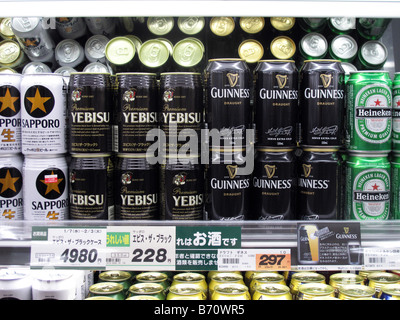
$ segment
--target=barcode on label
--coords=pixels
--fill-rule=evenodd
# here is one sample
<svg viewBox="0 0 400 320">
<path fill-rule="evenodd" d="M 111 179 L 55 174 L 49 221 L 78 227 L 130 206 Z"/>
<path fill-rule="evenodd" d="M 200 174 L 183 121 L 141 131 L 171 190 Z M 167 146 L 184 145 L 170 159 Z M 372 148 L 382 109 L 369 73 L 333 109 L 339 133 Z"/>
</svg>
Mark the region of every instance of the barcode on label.
<svg viewBox="0 0 400 320">
<path fill-rule="evenodd" d="M 240 259 L 238 258 L 223 258 L 222 261 L 223 264 L 238 264 L 240 263 Z"/>
<path fill-rule="evenodd" d="M 106 258 L 106 264 L 118 264 L 122 262 L 122 259 L 118 258 Z"/>
<path fill-rule="evenodd" d="M 383 257 L 369 257 L 368 260 L 369 263 L 377 264 L 375 263 L 385 264 L 387 261 L 387 259 Z"/>
</svg>

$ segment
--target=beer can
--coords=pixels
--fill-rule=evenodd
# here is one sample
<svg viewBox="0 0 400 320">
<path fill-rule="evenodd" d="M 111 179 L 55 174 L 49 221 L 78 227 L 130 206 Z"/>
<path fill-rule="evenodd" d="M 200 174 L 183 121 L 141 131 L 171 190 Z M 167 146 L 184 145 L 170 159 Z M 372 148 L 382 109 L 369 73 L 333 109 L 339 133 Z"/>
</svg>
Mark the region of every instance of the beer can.
<svg viewBox="0 0 400 320">
<path fill-rule="evenodd" d="M 117 152 L 124 153 L 146 153 L 151 144 L 146 138 L 149 131 L 158 128 L 158 90 L 156 73 L 119 73 L 117 76 L 118 89 L 117 90 L 117 101 L 116 122 L 118 130 L 117 139 Z"/>
<path fill-rule="evenodd" d="M 356 67 L 352 64 L 347 62 L 341 62 L 342 66 L 345 72 L 345 82 L 347 85 L 347 82 L 350 77 L 350 73 L 358 71 Z M 345 120 L 346 118 L 346 112 L 345 114 Z M 346 120 L 345 123 L 346 125 Z"/>
<path fill-rule="evenodd" d="M 326 148 L 303 148 L 303 152 L 299 158 L 297 167 L 298 185 L 297 213 L 300 220 L 335 220 L 340 217 L 341 201 L 341 182 L 342 176 L 341 171 L 341 167 L 337 152 L 338 150 L 334 148 L 330 149 Z"/>
<path fill-rule="evenodd" d="M 199 33 L 203 31 L 206 23 L 206 19 L 203 17 L 197 17 L 193 16 L 195 17 L 179 17 L 177 23 L 179 30 L 186 35 L 194 36 L 199 34 Z"/>
<path fill-rule="evenodd" d="M 392 151 L 397 152 L 395 151 L 400 151 L 400 72 L 394 74 L 392 92 L 393 103 L 392 104 L 393 109 L 392 110 Z"/>
<path fill-rule="evenodd" d="M 373 272 L 368 275 L 368 286 L 369 286 L 375 289 L 375 296 L 380 299 L 381 292 L 381 288 L 386 285 L 391 284 L 400 284 L 400 276 L 393 273 L 387 272 Z"/>
<path fill-rule="evenodd" d="M 85 56 L 84 50 L 80 43 L 73 39 L 64 39 L 58 43 L 55 49 L 55 59 L 59 66 L 65 67 L 78 68 L 84 62 Z"/>
<path fill-rule="evenodd" d="M 68 212 L 69 208 L 67 179 L 68 177 L 68 168 L 65 155 L 48 155 L 44 158 L 43 155 L 25 155 L 22 171 L 24 200 L 23 198 L 24 210 L 24 220 L 31 220 L 41 221 L 54 220 L 64 220 L 68 219 Z"/>
<path fill-rule="evenodd" d="M 110 297 L 114 299 L 115 300 L 125 300 L 126 296 L 125 292 L 124 294 L 124 289 L 122 284 L 114 282 L 100 282 L 93 284 L 89 289 L 89 293 L 88 297 Z"/>
<path fill-rule="evenodd" d="M 400 219 L 400 154 L 398 153 L 392 153 L 391 166 L 391 208 L 392 216 L 394 220 Z"/>
<path fill-rule="evenodd" d="M 301 284 L 298 289 L 299 291 L 297 295 L 297 300 L 317 300 L 323 297 L 334 297 L 334 288 L 331 286 L 327 284 L 321 283 L 308 283 L 306 284 Z"/>
<path fill-rule="evenodd" d="M 170 61 L 170 52 L 167 45 L 162 41 L 158 39 L 151 39 L 144 42 L 141 46 L 139 52 L 139 59 L 144 69 L 148 71 L 153 72 L 157 70 L 157 73 L 163 71 L 167 71 L 168 65 L 168 61 Z"/>
<path fill-rule="evenodd" d="M 147 27 L 150 32 L 154 35 L 159 36 L 164 36 L 168 34 L 173 30 L 175 22 L 173 17 L 149 17 L 147 20 Z"/>
<path fill-rule="evenodd" d="M 329 285 L 330 285 L 334 288 L 336 298 L 339 294 L 340 288 L 344 285 L 352 284 L 356 284 L 363 285 L 364 281 L 363 277 L 354 273 L 350 273 L 340 272 L 342 273 L 338 273 L 332 274 L 329 278 Z"/>
<path fill-rule="evenodd" d="M 253 296 L 259 285 L 270 283 L 278 284 L 282 285 L 286 285 L 283 275 L 275 272 L 261 272 L 255 274 L 251 282 L 250 281 L 249 290 L 250 294 Z"/>
<path fill-rule="evenodd" d="M 352 62 L 357 56 L 358 50 L 358 46 L 357 42 L 354 38 L 349 35 L 337 35 L 331 42 L 329 47 L 329 51 L 330 55 L 333 59 L 337 59 L 343 62 Z"/>
<path fill-rule="evenodd" d="M 193 284 L 199 287 L 204 293 L 207 297 L 209 295 L 209 291 L 205 276 L 203 274 L 195 272 L 183 272 L 177 274 L 173 276 L 173 280 L 171 284 L 171 287 L 178 284 Z"/>
<path fill-rule="evenodd" d="M 25 74 L 22 79 L 20 93 L 23 104 L 21 108 L 22 153 L 25 155 L 34 154 L 62 154 L 67 152 L 67 112 L 65 90 L 63 78 L 61 74 Z"/>
<path fill-rule="evenodd" d="M 54 49 L 55 45 L 48 28 L 44 28 L 45 23 L 42 18 L 36 17 L 13 17 L 11 20 L 11 26 L 17 40 L 28 57 L 32 61 L 49 62 L 54 61 Z"/>
<path fill-rule="evenodd" d="M 319 283 L 323 284 L 326 283 L 325 277 L 321 274 L 314 272 L 297 272 L 292 275 L 292 276 L 289 287 L 294 301 L 295 300 L 299 291 L 299 287 L 301 284 L 310 283 Z"/>
<path fill-rule="evenodd" d="M 271 27 L 275 30 L 282 33 L 286 33 L 292 31 L 294 27 L 296 22 L 296 18 L 292 17 L 272 17 L 268 20 L 270 20 Z"/>
<path fill-rule="evenodd" d="M 305 60 L 317 59 L 321 59 L 325 57 L 328 51 L 328 43 L 324 35 L 320 33 L 315 32 L 311 32 L 304 35 L 301 39 L 299 45 L 299 51 L 302 56 Z"/>
<path fill-rule="evenodd" d="M 211 296 L 211 300 L 251 300 L 251 296 L 246 286 L 242 284 L 232 283 L 234 284 L 220 284 L 215 287 L 213 295 Z"/>
<path fill-rule="evenodd" d="M 295 56 L 297 50 L 296 45 L 293 39 L 287 36 L 281 36 L 283 35 L 279 36 L 278 36 L 271 41 L 270 46 L 270 51 L 274 59 L 280 59 L 284 60 L 293 59 Z"/>
<path fill-rule="evenodd" d="M 255 291 L 252 297 L 252 300 L 293 300 L 292 296 L 290 293 L 290 289 L 288 286 L 280 284 L 272 283 L 263 283 L 255 287 Z"/>
<path fill-rule="evenodd" d="M 0 270 L 0 300 L 32 300 L 32 279 L 31 272 L 28 270 L 13 268 L 9 268 Z"/>
<path fill-rule="evenodd" d="M 22 71 L 22 75 L 33 74 L 52 73 L 52 71 L 50 67 L 46 64 L 42 62 L 37 61 L 34 61 L 27 63 L 24 67 Z"/>
<path fill-rule="evenodd" d="M 194 284 L 186 283 L 180 283 L 182 284 L 177 284 L 170 287 L 167 295 L 166 300 L 207 300 L 206 294 L 204 292 L 200 287 Z"/>
<path fill-rule="evenodd" d="M 112 94 L 110 80 L 110 75 L 107 73 L 102 73 L 94 74 L 77 72 L 70 75 L 68 104 L 69 108 L 69 151 L 72 153 L 108 153 L 112 152 Z"/>
<path fill-rule="evenodd" d="M 296 187 L 296 166 L 294 153 L 294 149 L 274 148 L 261 148 L 256 149 L 254 164 L 254 168 L 252 180 L 252 195 L 253 199 L 252 204 L 253 219 L 264 220 L 293 220 L 295 215 Z"/>
<path fill-rule="evenodd" d="M 209 220 L 247 220 L 250 216 L 250 185 L 251 173 L 246 171 L 246 158 L 243 154 L 244 149 L 233 149 L 228 152 L 224 152 L 224 149 L 217 149 L 211 149 L 211 157 L 210 162 L 207 166 L 206 170 L 207 184 L 207 195 L 206 212 Z"/>
<path fill-rule="evenodd" d="M 347 96 L 346 117 L 346 148 L 350 151 L 356 151 L 362 153 L 389 153 L 392 147 L 391 143 L 392 125 L 392 83 L 388 72 L 380 71 L 360 71 L 350 73 L 350 77 L 346 85 Z"/>
<path fill-rule="evenodd" d="M 374 18 L 370 17 L 372 18 L 357 18 L 357 20 L 356 25 L 358 34 L 362 36 L 364 39 L 371 40 L 377 40 L 381 38 L 386 30 L 391 21 L 391 19 L 385 18 Z"/>
<path fill-rule="evenodd" d="M 247 129 L 252 129 L 252 112 L 250 103 L 251 79 L 249 68 L 244 60 L 236 59 L 210 59 L 205 72 L 205 94 L 206 108 L 205 106 L 206 122 L 210 131 L 216 129 L 219 133 L 219 141 L 211 141 L 211 146 L 233 146 L 238 147 L 247 145 L 246 137 Z"/>
<path fill-rule="evenodd" d="M 84 18 L 78 17 L 60 17 L 55 19 L 56 29 L 57 32 L 61 38 L 66 39 L 77 39 L 82 37 L 86 34 L 87 30 L 86 22 L 85 22 Z"/>
<path fill-rule="evenodd" d="M 171 73 L 162 73 L 160 81 L 160 95 L 159 99 L 160 117 L 160 128 L 166 136 L 166 143 L 161 145 L 161 151 L 166 154 L 170 152 L 178 152 L 184 145 L 188 145 L 192 148 L 200 148 L 200 143 L 201 131 L 204 119 L 203 116 L 204 111 L 203 98 L 203 87 L 200 73 L 182 72 L 173 72 Z"/>
<path fill-rule="evenodd" d="M 394 284 L 387 284 L 381 287 L 379 298 L 383 300 L 400 300 L 400 284 L 396 283 Z"/>
<path fill-rule="evenodd" d="M 296 145 L 296 127 L 298 120 L 298 72 L 293 60 L 262 60 L 258 64 L 254 72 L 255 89 L 254 102 L 255 107 L 254 116 L 256 131 L 256 145 L 261 146 L 283 147 Z"/>
<path fill-rule="evenodd" d="M 153 271 L 149 272 L 142 272 L 137 275 L 136 276 L 136 282 L 139 283 L 156 283 L 161 285 L 164 289 L 164 295 L 167 291 L 171 284 L 166 273 L 162 272 Z"/>
<path fill-rule="evenodd" d="M 102 35 L 92 35 L 85 43 L 85 45 L 84 50 L 86 59 L 90 62 L 99 62 L 105 64 L 106 62 L 105 50 L 106 46 L 109 41 L 109 40 L 106 36 Z"/>
<path fill-rule="evenodd" d="M 360 69 L 375 70 L 379 70 L 383 68 L 387 60 L 388 56 L 388 50 L 386 46 L 381 41 L 375 40 L 369 40 L 363 44 L 359 50 L 356 62 L 356 66 Z"/>
<path fill-rule="evenodd" d="M 391 219 L 392 215 L 390 207 L 391 178 L 390 173 L 390 163 L 387 156 L 376 154 L 363 154 L 362 156 L 350 153 L 346 165 L 346 193 L 344 218 L 354 220 L 384 220 Z"/>
<path fill-rule="evenodd" d="M 337 34 L 347 34 L 356 29 L 356 18 L 352 17 L 333 17 L 328 19 L 328 25 L 331 31 Z"/>
<path fill-rule="evenodd" d="M 127 37 L 118 36 L 109 40 L 106 45 L 105 50 L 105 54 L 107 62 L 111 67 L 114 73 L 117 73 L 131 71 L 135 68 L 136 54 L 136 49 L 134 43 Z"/>
<path fill-rule="evenodd" d="M 222 272 L 213 275 L 208 285 L 209 295 L 210 296 L 212 296 L 215 287 L 220 284 L 227 283 L 234 283 L 245 284 L 243 278 L 243 276 L 239 274 L 230 272 Z"/>
<path fill-rule="evenodd" d="M 299 226 L 298 231 L 297 244 L 298 248 L 297 253 L 298 262 L 307 265 L 318 264 L 320 257 L 320 247 L 319 238 L 314 234 L 318 231 L 318 227 L 312 223 L 304 223 Z M 293 277 L 289 280 L 291 281 Z"/>
<path fill-rule="evenodd" d="M 0 21 L 0 37 L 4 39 L 5 40 L 15 40 L 15 36 L 11 26 L 11 18 L 9 17 L 5 18 L 2 18 Z"/>
<path fill-rule="evenodd" d="M 353 300 L 363 298 L 374 298 L 375 296 L 375 289 L 366 285 L 348 284 L 343 286 L 339 289 L 339 293 L 338 298 L 341 300 Z"/>
<path fill-rule="evenodd" d="M 249 66 L 249 68 L 253 69 L 257 64 L 264 56 L 264 48 L 261 42 L 258 41 L 254 39 L 247 39 L 245 40 L 239 44 L 238 49 L 237 48 L 239 57 L 245 61 Z"/>
<path fill-rule="evenodd" d="M 114 168 L 110 154 L 72 154 L 72 156 L 69 173 L 69 186 L 70 208 L 70 219 L 109 220 L 114 220 L 114 214 L 113 180 Z"/>
<path fill-rule="evenodd" d="M 23 179 L 22 172 L 23 160 L 21 155 L 17 154 L 0 154 L 0 182 L 1 186 L 0 197 L 0 221 L 15 220 L 23 220 L 24 216 L 23 195 Z"/>
<path fill-rule="evenodd" d="M 172 57 L 178 69 L 185 71 L 193 71 L 200 70 L 200 68 L 203 68 L 202 62 L 204 61 L 204 46 L 202 42 L 198 39 L 192 37 L 188 37 L 178 41 L 173 47 Z"/>
<path fill-rule="evenodd" d="M 26 56 L 18 43 L 12 40 L 4 40 L 0 42 L 0 66 L 4 68 L 21 69 L 23 65 L 27 62 Z"/>
<path fill-rule="evenodd" d="M 21 74 L 0 74 L 0 100 L 1 104 L 0 113 L 0 153 L 21 153 L 21 99 L 20 94 Z"/>
<path fill-rule="evenodd" d="M 225 273 L 225 271 L 222 271 L 212 270 L 207 272 L 207 278 L 206 276 L 207 283 L 209 283 L 214 275 L 218 274 L 219 273 Z M 229 271 L 229 273 L 235 273 L 241 275 L 242 275 L 242 272 L 240 271 Z M 248 273 L 253 272 L 251 271 L 247 271 Z M 246 284 L 247 286 L 247 283 Z"/>
<path fill-rule="evenodd" d="M 76 300 L 76 281 L 74 277 L 72 272 L 55 270 L 39 270 L 32 273 L 33 278 L 32 285 L 32 300 Z"/>
<path fill-rule="evenodd" d="M 99 62 L 93 62 L 88 64 L 83 68 L 83 72 L 92 73 L 106 73 L 110 72 L 110 70 L 106 65 Z M 75 72 L 77 71 L 72 71 Z"/>
<path fill-rule="evenodd" d="M 117 154 L 117 160 L 115 172 L 115 214 L 116 220 L 159 220 L 159 167 L 155 164 L 150 164 L 145 154 Z"/>
<path fill-rule="evenodd" d="M 303 18 L 297 19 L 299 25 L 303 31 L 310 32 L 319 32 L 323 31 L 327 23 L 327 18 L 313 17 L 306 17 L 308 18 Z"/>
<path fill-rule="evenodd" d="M 344 70 L 341 66 L 340 61 L 325 59 L 319 60 L 306 60 L 303 65 L 300 71 L 300 87 L 299 91 L 300 111 L 301 144 L 309 146 L 330 147 L 334 146 L 339 148 L 343 143 L 343 125 L 345 94 Z"/>
<path fill-rule="evenodd" d="M 165 289 L 162 284 L 158 283 L 153 283 L 149 282 L 143 283 L 145 282 L 140 282 L 134 284 L 129 287 L 127 295 L 127 298 L 131 298 L 139 296 L 144 296 L 157 298 L 155 299 L 159 300 L 165 300 L 166 298 Z"/>
<path fill-rule="evenodd" d="M 116 27 L 116 22 L 114 17 L 85 17 L 84 19 L 89 30 L 93 35 L 97 35 L 101 34 L 104 35 L 109 38 L 113 37 L 115 35 Z"/>
</svg>

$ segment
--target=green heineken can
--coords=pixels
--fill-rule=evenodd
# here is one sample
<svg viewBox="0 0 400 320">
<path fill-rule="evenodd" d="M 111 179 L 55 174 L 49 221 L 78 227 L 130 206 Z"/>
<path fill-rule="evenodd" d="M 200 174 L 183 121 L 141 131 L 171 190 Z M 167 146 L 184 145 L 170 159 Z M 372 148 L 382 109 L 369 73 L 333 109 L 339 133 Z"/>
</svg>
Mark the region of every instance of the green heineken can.
<svg viewBox="0 0 400 320">
<path fill-rule="evenodd" d="M 393 102 L 392 107 L 393 105 L 392 114 L 392 149 L 394 152 L 399 151 L 400 153 L 400 72 L 394 74 L 392 93 L 393 98 Z"/>
<path fill-rule="evenodd" d="M 346 85 L 347 100 L 346 121 L 345 125 L 346 129 L 346 148 L 350 151 L 361 153 L 379 153 L 386 154 L 391 151 L 392 119 L 392 82 L 387 71 L 360 71 L 351 73 Z"/>
<path fill-rule="evenodd" d="M 391 201 L 392 215 L 394 219 L 400 219 L 400 153 L 393 152 L 391 162 L 391 174 L 392 182 Z"/>
<path fill-rule="evenodd" d="M 390 170 L 391 166 L 387 156 L 372 153 L 360 156 L 359 154 L 350 153 L 346 164 L 346 185 L 345 214 L 344 218 L 347 220 L 387 220 L 391 218 L 390 203 L 391 181 Z"/>
</svg>

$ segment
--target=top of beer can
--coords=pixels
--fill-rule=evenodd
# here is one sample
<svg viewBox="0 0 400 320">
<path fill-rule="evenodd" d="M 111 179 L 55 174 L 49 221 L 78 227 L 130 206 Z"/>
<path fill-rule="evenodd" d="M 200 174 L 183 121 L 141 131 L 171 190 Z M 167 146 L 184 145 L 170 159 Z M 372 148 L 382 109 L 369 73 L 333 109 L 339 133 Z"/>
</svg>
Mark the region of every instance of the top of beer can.
<svg viewBox="0 0 400 320">
<path fill-rule="evenodd" d="M 139 54 L 139 58 L 142 63 L 146 66 L 152 68 L 156 68 L 161 66 L 167 62 L 169 58 L 170 54 L 168 48 L 162 41 L 154 39 L 150 39 L 143 43 L 140 49 Z"/>
<path fill-rule="evenodd" d="M 145 272 L 141 273 L 136 276 L 136 280 L 142 282 L 162 282 L 168 279 L 168 277 L 165 273 L 159 272 Z"/>
<path fill-rule="evenodd" d="M 94 294 L 99 294 L 99 295 L 103 294 L 106 295 L 118 293 L 123 291 L 123 285 L 119 283 L 111 282 L 99 282 L 95 284 L 94 284 L 89 287 L 89 291 Z"/>
<path fill-rule="evenodd" d="M 94 296 L 92 297 L 88 297 L 83 300 L 115 300 L 114 298 L 106 296 Z"/>
<path fill-rule="evenodd" d="M 313 59 L 311 60 L 305 60 L 304 63 L 310 63 L 308 62 L 315 63 L 339 63 L 342 61 L 335 59 Z"/>
<path fill-rule="evenodd" d="M 136 51 L 134 43 L 130 39 L 126 37 L 115 37 L 108 42 L 105 49 L 105 53 L 107 60 L 113 64 L 118 65 L 124 65 L 130 62 L 134 58 Z"/>
<path fill-rule="evenodd" d="M 290 148 L 292 147 L 256 147 L 256 151 L 263 152 L 273 152 L 271 153 L 277 152 L 275 153 L 284 152 L 291 152 L 295 150 L 295 148 L 294 147 Z"/>
<path fill-rule="evenodd" d="M 272 40 L 271 44 L 270 45 L 270 50 L 274 57 L 278 58 L 279 59 L 289 59 L 293 57 L 296 51 L 296 46 L 293 40 L 290 38 L 286 36 L 279 36 Z"/>
<path fill-rule="evenodd" d="M 372 40 L 364 43 L 361 48 L 359 53 L 366 62 L 368 64 L 371 66 L 378 66 L 382 64 L 386 61 L 388 54 L 388 53 L 387 49 L 385 45 L 379 41 Z"/>
<path fill-rule="evenodd" d="M 147 20 L 147 26 L 149 31 L 154 34 L 160 36 L 168 34 L 173 28 L 174 26 L 174 18 L 170 17 L 149 17 Z"/>
<path fill-rule="evenodd" d="M 342 67 L 345 72 L 345 74 L 350 74 L 352 72 L 357 72 L 357 68 L 352 64 L 348 62 L 342 62 Z"/>
<path fill-rule="evenodd" d="M 101 272 L 99 275 L 99 279 L 104 282 L 116 282 L 125 281 L 131 279 L 132 275 L 129 272 L 125 271 L 111 270 L 109 271 Z"/>
<path fill-rule="evenodd" d="M 193 38 L 187 38 L 181 40 L 174 45 L 173 50 L 173 58 L 176 63 L 181 66 L 187 67 L 191 67 L 196 65 L 202 60 L 203 56 L 203 48 L 198 41 L 193 40 Z"/>
<path fill-rule="evenodd" d="M 169 289 L 169 291 L 175 294 L 180 295 L 194 295 L 202 293 L 203 291 L 201 287 L 195 284 L 189 283 L 179 283 L 172 285 Z"/>
<path fill-rule="evenodd" d="M 174 274 L 173 280 L 177 281 L 190 282 L 196 282 L 205 280 L 205 276 L 199 273 L 191 272 L 182 272 L 184 273 L 179 273 L 175 275 Z"/>
<path fill-rule="evenodd" d="M 90 62 L 105 61 L 105 49 L 107 44 L 109 40 L 106 36 L 102 35 L 93 35 L 86 41 L 85 46 L 85 55 L 88 61 Z"/>
<path fill-rule="evenodd" d="M 161 300 L 158 298 L 153 296 L 147 295 L 133 295 L 135 296 L 127 297 L 126 300 Z"/>
<path fill-rule="evenodd" d="M 316 296 L 326 295 L 333 294 L 335 289 L 331 286 L 323 283 L 305 283 L 307 284 L 303 284 L 299 285 L 299 292 L 300 292 L 307 295 Z"/>
<path fill-rule="evenodd" d="M 356 40 L 352 37 L 348 35 L 338 35 L 331 41 L 331 45 L 330 49 L 333 56 L 341 60 L 352 60 L 356 55 L 358 51 L 358 46 Z"/>
<path fill-rule="evenodd" d="M 336 274 L 332 274 L 329 278 L 329 284 L 333 287 L 337 287 L 348 284 L 362 284 L 364 280 L 365 279 L 361 276 L 353 273 L 334 273 Z"/>
<path fill-rule="evenodd" d="M 356 27 L 356 18 L 350 17 L 333 17 L 329 19 L 329 20 L 332 26 L 336 29 L 340 31 L 346 31 L 357 28 Z"/>
<path fill-rule="evenodd" d="M 339 145 L 338 147 L 328 147 L 308 146 L 304 146 L 303 149 L 303 151 L 312 152 L 321 152 L 319 153 L 328 152 L 336 152 L 340 149 Z"/>
<path fill-rule="evenodd" d="M 52 71 L 49 66 L 41 62 L 34 62 L 34 61 L 29 63 L 23 68 L 22 73 L 23 75 L 28 74 L 48 73 L 49 73 L 53 72 Z"/>
<path fill-rule="evenodd" d="M 18 43 L 12 40 L 5 40 L 0 42 L 0 65 L 5 66 L 12 66 L 19 58 L 22 52 L 22 51 Z"/>
<path fill-rule="evenodd" d="M 242 30 L 249 34 L 254 34 L 258 33 L 263 30 L 263 29 L 265 25 L 265 19 L 262 17 L 241 17 L 239 21 L 239 24 Z"/>
<path fill-rule="evenodd" d="M 79 65 L 84 59 L 84 52 L 82 47 L 79 42 L 73 39 L 65 39 L 58 43 L 55 50 L 55 57 L 57 61 L 60 66 L 71 66 L 73 67 Z"/>
<path fill-rule="evenodd" d="M 15 36 L 11 26 L 11 18 L 7 17 L 9 18 L 3 18 L 0 23 L 0 32 L 3 38 L 9 39 L 13 39 Z"/>
<path fill-rule="evenodd" d="M 390 284 L 387 284 L 381 287 L 381 291 L 392 296 L 400 296 L 400 284 L 398 283 L 394 283 Z"/>
<path fill-rule="evenodd" d="M 292 280 L 297 281 L 301 283 L 312 282 L 320 282 L 325 281 L 325 276 L 321 274 L 314 272 L 297 272 L 292 275 Z"/>
<path fill-rule="evenodd" d="M 290 288 L 287 286 L 282 284 L 276 283 L 261 283 L 255 287 L 255 290 L 263 294 L 271 295 L 273 296 L 282 295 L 286 294 L 290 292 Z"/>
<path fill-rule="evenodd" d="M 50 270 L 48 270 L 45 272 L 34 273 L 34 278 L 40 281 L 45 281 L 43 282 L 52 281 L 62 281 L 68 279 L 72 277 L 72 273 L 70 272 L 54 270 L 53 269 L 51 273 Z"/>
<path fill-rule="evenodd" d="M 295 23 L 295 18 L 293 17 L 271 17 L 270 20 L 271 25 L 277 30 L 282 31 L 287 31 L 293 28 L 293 27 Z"/>
<path fill-rule="evenodd" d="M 355 284 L 347 284 L 342 286 L 339 290 L 339 294 L 343 294 L 347 296 L 360 298 L 361 297 L 370 297 L 375 294 L 375 289 L 371 287 L 365 285 Z"/>
<path fill-rule="evenodd" d="M 150 283 L 140 282 L 134 284 L 130 286 L 128 290 L 130 293 L 137 294 L 148 294 L 146 295 L 152 294 L 156 294 L 161 292 L 165 289 L 164 288 L 160 283 Z"/>
<path fill-rule="evenodd" d="M 213 17 L 210 21 L 210 29 L 214 35 L 221 36 L 221 37 L 230 35 L 234 30 L 235 28 L 235 22 L 233 18 L 231 17 Z"/>
<path fill-rule="evenodd" d="M 262 45 L 259 41 L 252 39 L 248 39 L 244 41 L 239 45 L 238 52 L 239 56 L 243 59 L 248 63 L 255 63 L 259 61 L 262 58 L 264 54 L 264 49 Z"/>
<path fill-rule="evenodd" d="M 248 292 L 248 287 L 245 285 L 237 283 L 225 283 L 223 284 L 217 284 L 219 285 L 215 286 L 214 291 L 220 294 L 225 295 L 241 295 L 247 292 Z"/>
<path fill-rule="evenodd" d="M 26 270 L 18 269 L 2 269 L 0 272 L 0 281 L 17 280 L 22 279 L 28 277 L 30 273 Z"/>
<path fill-rule="evenodd" d="M 11 26 L 14 33 L 17 32 L 24 33 L 29 32 L 35 29 L 38 24 L 42 21 L 42 19 L 38 17 L 15 17 L 11 19 Z"/>
<path fill-rule="evenodd" d="M 205 25 L 205 21 L 204 17 L 179 17 L 177 23 L 180 30 L 184 33 L 188 35 L 193 35 L 197 34 L 202 31 Z"/>
<path fill-rule="evenodd" d="M 392 283 L 396 283 L 400 282 L 400 276 L 396 274 L 388 272 L 371 272 L 367 277 L 370 282 L 372 281 L 378 283 L 388 283 L 386 284 Z"/>
<path fill-rule="evenodd" d="M 61 67 L 55 70 L 54 73 L 56 73 L 60 74 L 64 76 L 69 76 L 73 73 L 77 71 L 74 68 L 66 66 L 63 67 Z"/>
<path fill-rule="evenodd" d="M 19 73 L 17 71 L 11 68 L 6 67 L 2 67 L 1 69 L 0 67 L 0 73 L 13 74 Z"/>
<path fill-rule="evenodd" d="M 108 68 L 105 64 L 98 62 L 94 62 L 90 63 L 84 67 L 83 72 L 94 73 L 108 73 L 110 72 Z"/>
<path fill-rule="evenodd" d="M 326 39 L 322 34 L 313 32 L 314 33 L 309 33 L 307 34 L 301 39 L 300 44 L 300 50 L 306 58 L 320 58 L 326 55 L 328 48 L 328 43 Z"/>
<path fill-rule="evenodd" d="M 230 272 L 220 272 L 222 273 L 217 273 L 211 276 L 211 280 L 213 280 L 219 282 L 234 282 L 243 280 L 243 276 L 241 274 Z"/>
</svg>

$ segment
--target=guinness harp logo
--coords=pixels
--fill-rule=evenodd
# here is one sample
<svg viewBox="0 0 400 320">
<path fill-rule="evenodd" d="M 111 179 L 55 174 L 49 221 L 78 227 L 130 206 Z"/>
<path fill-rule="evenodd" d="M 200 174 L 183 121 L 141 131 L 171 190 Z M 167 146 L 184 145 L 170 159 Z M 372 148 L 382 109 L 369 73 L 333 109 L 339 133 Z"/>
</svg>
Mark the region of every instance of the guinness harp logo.
<svg viewBox="0 0 400 320">
<path fill-rule="evenodd" d="M 239 78 L 239 74 L 228 73 L 227 76 L 230 86 L 232 87 L 236 86 L 237 83 Z"/>
<path fill-rule="evenodd" d="M 303 169 L 305 177 L 306 178 L 308 178 L 311 172 L 312 168 L 312 166 L 311 165 L 303 164 L 302 167 L 303 165 Z"/>
<path fill-rule="evenodd" d="M 271 179 L 274 175 L 276 170 L 276 166 L 274 165 L 270 166 L 272 165 L 265 165 L 264 167 L 268 178 Z"/>
<path fill-rule="evenodd" d="M 324 88 L 328 88 L 331 83 L 332 79 L 332 75 L 330 74 L 321 74 L 320 77 L 322 81 L 322 85 L 323 83 Z"/>
<path fill-rule="evenodd" d="M 288 76 L 286 75 L 278 75 L 280 74 L 276 75 L 277 82 L 280 89 L 283 89 L 285 86 L 286 85 Z"/>
<path fill-rule="evenodd" d="M 230 179 L 234 179 L 237 174 L 238 166 L 236 165 L 228 165 L 226 166 Z"/>
<path fill-rule="evenodd" d="M 349 227 L 344 227 L 344 231 L 346 235 L 347 234 L 349 233 Z"/>
</svg>

